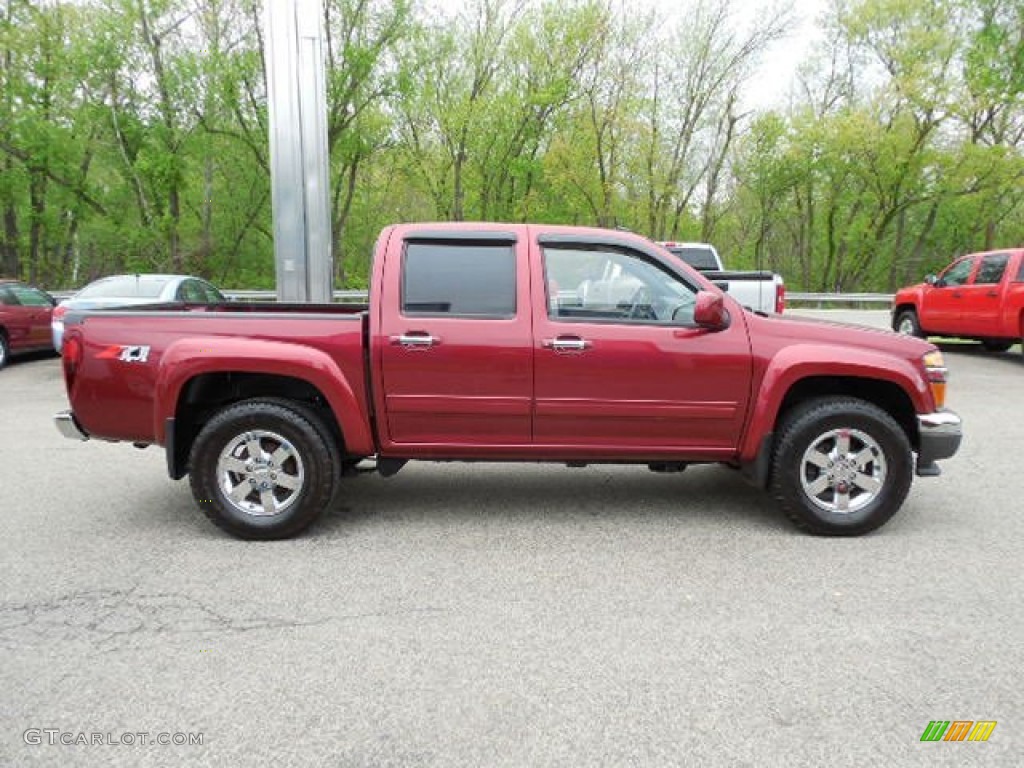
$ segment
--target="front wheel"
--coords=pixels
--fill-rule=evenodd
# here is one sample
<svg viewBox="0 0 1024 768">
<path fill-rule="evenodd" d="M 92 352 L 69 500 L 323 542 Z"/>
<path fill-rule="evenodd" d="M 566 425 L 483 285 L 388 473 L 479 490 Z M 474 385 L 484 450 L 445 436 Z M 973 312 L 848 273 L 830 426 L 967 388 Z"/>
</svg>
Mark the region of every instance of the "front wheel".
<svg viewBox="0 0 1024 768">
<path fill-rule="evenodd" d="M 815 534 L 848 536 L 862 534 L 880 527 L 898 511 L 908 494 L 913 474 L 913 457 L 909 441 L 903 430 L 889 414 L 871 403 L 852 398 L 821 398 L 803 404 L 787 415 L 780 429 L 774 453 L 770 486 L 773 497 L 797 526 Z"/>
<path fill-rule="evenodd" d="M 10 352 L 9 343 L 5 334 L 1 328 L 0 330 L 0 369 L 2 369 L 7 363 Z"/>
<path fill-rule="evenodd" d="M 926 335 L 922 332 L 917 314 L 914 309 L 903 309 L 896 314 L 893 324 L 893 329 L 898 333 L 923 338 Z"/>
<path fill-rule="evenodd" d="M 215 525 L 242 539 L 279 539 L 296 535 L 310 525 L 330 503 L 340 471 L 336 450 L 327 443 L 327 431 L 312 412 L 300 407 L 292 408 L 279 400 L 248 400 L 227 407 L 206 423 L 193 445 L 190 457 L 190 481 L 194 497 L 203 511 Z"/>
</svg>

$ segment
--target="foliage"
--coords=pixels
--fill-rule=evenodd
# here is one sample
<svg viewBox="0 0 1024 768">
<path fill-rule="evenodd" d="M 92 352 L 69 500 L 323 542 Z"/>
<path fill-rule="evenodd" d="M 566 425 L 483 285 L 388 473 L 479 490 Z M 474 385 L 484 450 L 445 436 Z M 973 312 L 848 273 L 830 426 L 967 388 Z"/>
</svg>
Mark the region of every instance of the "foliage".
<svg viewBox="0 0 1024 768">
<path fill-rule="evenodd" d="M 729 3 L 691 0 L 671 15 L 604 0 L 472 0 L 452 12 L 406 0 L 325 0 L 325 16 L 333 246 L 339 286 L 365 286 L 373 242 L 383 224 L 406 220 L 473 219 L 625 226 L 655 239 L 712 239 L 732 266 L 779 269 L 794 290 L 883 290 L 914 280 L 964 251 L 1020 244 L 1024 237 L 1024 8 L 1015 0 L 836 0 L 821 22 L 825 35 L 783 109 L 753 111 L 745 106 L 760 59 L 792 29 L 786 7 L 768 8 L 745 26 Z M 8 0 L 0 12 L 0 270 L 55 288 L 81 285 L 97 275 L 123 270 L 180 270 L 201 274 L 227 287 L 270 287 L 274 280 L 262 0 Z"/>
</svg>

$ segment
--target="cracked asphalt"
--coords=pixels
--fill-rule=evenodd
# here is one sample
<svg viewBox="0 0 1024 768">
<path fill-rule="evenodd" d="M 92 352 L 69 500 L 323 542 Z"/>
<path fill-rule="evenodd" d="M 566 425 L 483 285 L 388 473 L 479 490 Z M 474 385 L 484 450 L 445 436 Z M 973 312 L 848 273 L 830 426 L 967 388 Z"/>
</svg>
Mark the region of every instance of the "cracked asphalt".
<svg viewBox="0 0 1024 768">
<path fill-rule="evenodd" d="M 782 766 L 1020 766 L 1024 740 L 1023 514 L 1024 364 L 1019 349 L 993 356 L 972 345 L 944 344 L 952 376 L 948 403 L 966 419 L 966 443 L 938 479 L 917 479 L 905 508 L 875 535 L 851 540 L 818 539 L 797 533 L 764 497 L 724 467 L 695 467 L 680 475 L 653 475 L 644 468 L 413 464 L 393 479 L 354 477 L 341 503 L 299 540 L 266 543 L 237 542 L 210 525 L 194 506 L 186 483 L 167 480 L 160 450 L 62 439 L 50 419 L 66 403 L 57 359 L 18 359 L 0 374 L 0 547 L 0 766 L 527 766 L 617 765 Z M 920 743 L 929 720 L 998 720 L 988 743 Z M 98 733 L 105 742 L 140 733 L 202 733 L 202 745 L 59 744 Z M 820 313 L 884 326 L 884 312 Z"/>
</svg>

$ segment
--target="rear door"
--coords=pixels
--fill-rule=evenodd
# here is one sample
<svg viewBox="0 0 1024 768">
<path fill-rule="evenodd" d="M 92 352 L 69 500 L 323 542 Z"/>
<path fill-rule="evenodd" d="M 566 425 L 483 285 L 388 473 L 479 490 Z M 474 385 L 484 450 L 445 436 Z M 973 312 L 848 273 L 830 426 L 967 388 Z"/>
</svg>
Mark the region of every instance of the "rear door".
<svg viewBox="0 0 1024 768">
<path fill-rule="evenodd" d="M 535 409 L 534 438 L 539 450 L 608 459 L 684 455 L 688 449 L 702 454 L 734 452 L 739 441 L 751 383 L 751 354 L 743 317 L 735 316 L 727 329 L 712 333 L 693 324 L 693 311 L 697 288 L 655 255 L 623 243 L 559 236 L 542 236 L 535 252 L 535 274 L 544 274 L 548 292 L 548 302 L 535 301 Z"/>
<path fill-rule="evenodd" d="M 533 366 L 527 249 L 514 226 L 509 231 L 397 230 L 388 246 L 381 290 L 379 338 L 375 341 L 381 373 L 383 404 L 382 445 L 393 454 L 414 457 L 473 455 L 477 446 L 526 446 L 530 445 Z"/>
<path fill-rule="evenodd" d="M 969 281 L 977 260 L 976 256 L 970 255 L 962 258 L 952 264 L 941 274 L 936 284 L 928 286 L 923 290 L 919 321 L 922 328 L 931 333 L 943 333 L 956 334 L 961 333 L 961 323 L 963 316 L 964 285 Z"/>
<path fill-rule="evenodd" d="M 1002 295 L 1001 286 L 1010 258 L 1009 253 L 996 253 L 980 256 L 978 265 L 971 280 L 962 289 L 962 300 L 963 314 L 961 325 L 963 334 L 983 337 L 1001 335 L 1000 318 Z"/>
</svg>

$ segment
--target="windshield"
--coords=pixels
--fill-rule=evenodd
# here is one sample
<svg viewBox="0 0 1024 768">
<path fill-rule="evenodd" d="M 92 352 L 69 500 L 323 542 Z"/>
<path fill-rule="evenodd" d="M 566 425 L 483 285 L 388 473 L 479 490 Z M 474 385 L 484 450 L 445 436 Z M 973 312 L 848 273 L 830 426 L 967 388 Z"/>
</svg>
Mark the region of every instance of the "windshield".
<svg viewBox="0 0 1024 768">
<path fill-rule="evenodd" d="M 76 298 L 158 298 L 165 287 L 172 278 L 165 276 L 127 275 L 100 280 L 88 286 L 78 293 Z"/>
</svg>

